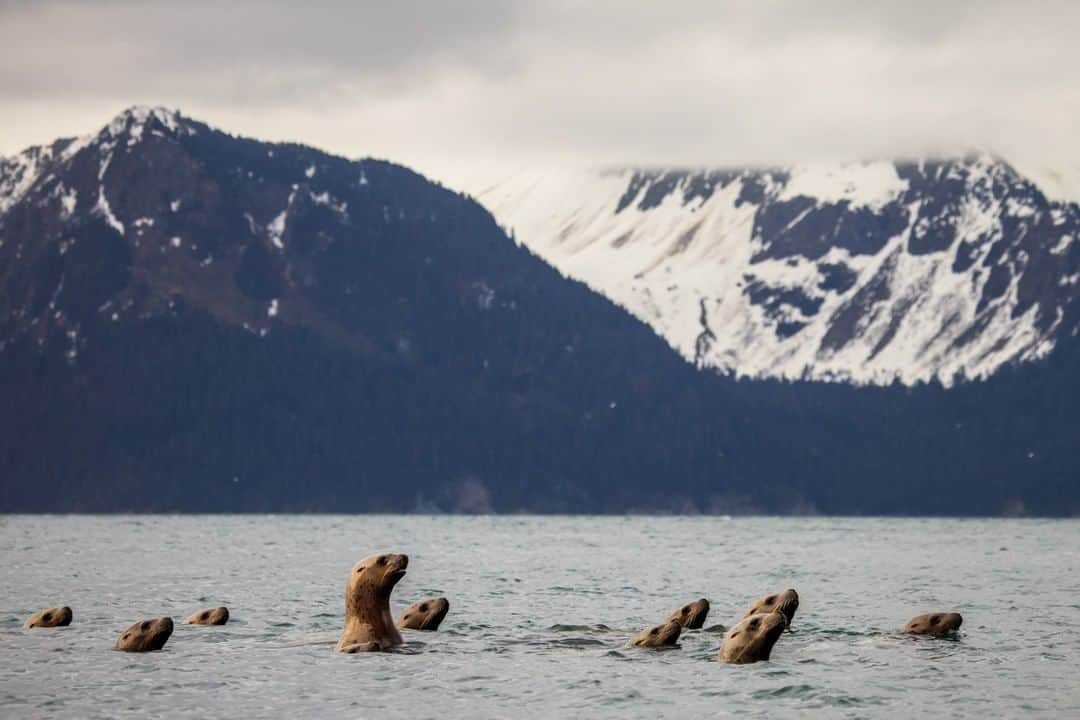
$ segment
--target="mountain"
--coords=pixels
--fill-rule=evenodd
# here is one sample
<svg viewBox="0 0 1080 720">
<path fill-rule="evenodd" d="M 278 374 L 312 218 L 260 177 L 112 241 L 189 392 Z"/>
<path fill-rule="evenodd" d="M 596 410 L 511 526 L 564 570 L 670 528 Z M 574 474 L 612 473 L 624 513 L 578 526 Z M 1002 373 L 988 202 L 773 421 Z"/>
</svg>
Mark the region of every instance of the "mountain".
<svg viewBox="0 0 1080 720">
<path fill-rule="evenodd" d="M 233 137 L 173 111 L 132 107 L 93 135 L 34 148 L 0 162 L 0 505 L 0 511 L 296 511 L 709 512 L 983 514 L 1073 514 L 1079 511 L 1080 343 L 1059 333 L 1053 350 L 1028 363 L 1004 366 L 983 382 L 859 388 L 849 384 L 739 378 L 695 369 L 641 321 L 580 282 L 565 277 L 503 232 L 486 208 L 391 162 L 339 158 L 311 148 Z"/>
<path fill-rule="evenodd" d="M 939 381 L 947 385 L 964 378 L 986 378 L 1004 365 L 1044 358 L 1063 336 L 1076 335 L 1080 322 L 1080 205 L 1048 198 L 1038 187 L 1004 162 L 987 154 L 948 161 L 882 162 L 769 170 L 556 172 L 525 172 L 478 195 L 515 238 L 571 277 L 582 280 L 646 321 L 689 361 L 746 377 L 801 378 L 879 384 Z"/>
</svg>

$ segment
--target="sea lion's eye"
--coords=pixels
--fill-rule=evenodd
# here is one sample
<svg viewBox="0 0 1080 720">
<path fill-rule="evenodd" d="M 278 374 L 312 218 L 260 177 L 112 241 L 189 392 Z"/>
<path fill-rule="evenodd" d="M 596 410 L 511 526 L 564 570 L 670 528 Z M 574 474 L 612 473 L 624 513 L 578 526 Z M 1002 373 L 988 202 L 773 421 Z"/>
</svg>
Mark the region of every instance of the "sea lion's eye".
<svg viewBox="0 0 1080 720">
<path fill-rule="evenodd" d="M 209 612 L 205 612 L 201 614 L 200 619 L 206 620 L 209 616 Z"/>
<path fill-rule="evenodd" d="M 151 623 L 149 621 L 145 621 L 147 622 L 143 622 L 140 626 L 141 631 L 145 631 L 149 629 Z"/>
<path fill-rule="evenodd" d="M 682 613 L 685 614 L 689 613 L 691 610 L 690 606 L 686 606 L 682 609 Z"/>
<path fill-rule="evenodd" d="M 765 603 L 767 604 L 771 604 L 775 602 L 776 598 L 776 596 L 770 596 L 766 598 Z"/>
<path fill-rule="evenodd" d="M 386 556 L 380 556 L 377 560 L 377 564 L 381 565 L 385 564 L 386 560 Z"/>
<path fill-rule="evenodd" d="M 940 619 L 938 616 L 933 616 L 930 620 L 930 625 L 935 625 L 939 623 Z"/>
<path fill-rule="evenodd" d="M 658 629 L 655 628 L 650 631 L 650 635 L 657 635 L 658 633 Z"/>
<path fill-rule="evenodd" d="M 51 613 L 47 613 L 43 615 L 43 620 L 47 622 L 51 621 L 52 617 Z"/>
<path fill-rule="evenodd" d="M 418 608 L 422 612 L 427 612 L 429 606 L 425 603 Z"/>
</svg>

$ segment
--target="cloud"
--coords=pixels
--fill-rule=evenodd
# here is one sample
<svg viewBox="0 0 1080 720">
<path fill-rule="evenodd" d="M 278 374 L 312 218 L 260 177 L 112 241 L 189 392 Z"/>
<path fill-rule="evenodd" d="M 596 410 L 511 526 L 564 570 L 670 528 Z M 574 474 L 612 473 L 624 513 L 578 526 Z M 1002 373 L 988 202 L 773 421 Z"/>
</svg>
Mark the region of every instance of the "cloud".
<svg viewBox="0 0 1080 720">
<path fill-rule="evenodd" d="M 724 3 L 687 0 L 632 3 L 625 0 L 431 3 L 420 0 L 304 4 L 260 2 L 191 2 L 7 2 L 0 9 L 0 153 L 57 136 L 86 133 L 130 103 L 165 104 L 235 132 L 273 139 L 298 140 L 344 154 L 388 157 L 469 187 L 511 169 L 543 162 L 712 166 L 784 164 L 816 159 L 954 153 L 978 146 L 1048 162 L 1080 163 L 1080 143 L 1071 122 L 1080 112 L 1080 86 L 1072 69 L 1080 65 L 1072 30 L 1080 25 L 1080 5 L 1073 3 L 861 2 L 849 1 Z"/>
</svg>

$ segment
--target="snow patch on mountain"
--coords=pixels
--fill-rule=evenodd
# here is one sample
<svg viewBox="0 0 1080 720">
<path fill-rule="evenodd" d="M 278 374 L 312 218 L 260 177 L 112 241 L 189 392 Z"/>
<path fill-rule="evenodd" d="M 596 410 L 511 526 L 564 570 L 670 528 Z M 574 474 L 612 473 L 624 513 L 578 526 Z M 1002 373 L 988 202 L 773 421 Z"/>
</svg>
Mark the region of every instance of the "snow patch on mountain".
<svg viewBox="0 0 1080 720">
<path fill-rule="evenodd" d="M 115 230 L 121 235 L 125 235 L 125 225 L 117 218 L 113 212 L 105 194 L 104 187 L 99 187 L 99 192 L 97 201 L 94 211 L 102 217 Z"/>
<path fill-rule="evenodd" d="M 781 187 L 778 199 L 787 200 L 802 196 L 813 197 L 822 202 L 835 203 L 847 201 L 854 207 L 880 208 L 899 197 L 908 187 L 908 183 L 897 175 L 895 164 L 884 162 L 869 162 L 832 166 L 811 165 L 797 167 L 792 170 L 788 179 Z"/>
</svg>

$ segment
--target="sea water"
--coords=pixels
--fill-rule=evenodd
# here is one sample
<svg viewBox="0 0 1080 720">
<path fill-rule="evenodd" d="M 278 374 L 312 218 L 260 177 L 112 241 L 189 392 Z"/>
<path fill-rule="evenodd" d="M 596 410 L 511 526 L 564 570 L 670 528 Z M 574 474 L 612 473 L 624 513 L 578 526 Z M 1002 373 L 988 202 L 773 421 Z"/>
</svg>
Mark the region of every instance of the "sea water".
<svg viewBox="0 0 1080 720">
<path fill-rule="evenodd" d="M 0 717 L 724 717 L 793 717 L 1030 716 L 1080 717 L 1080 522 L 1032 520 L 632 517 L 214 516 L 8 516 L 0 518 Z M 345 577 L 355 560 L 380 550 L 408 553 L 409 569 L 390 599 L 395 613 L 422 597 L 445 594 L 452 607 L 439 632 L 404 632 L 405 646 L 392 653 L 345 655 L 333 651 L 342 624 Z M 627 638 L 695 598 L 706 597 L 713 605 L 705 626 L 732 625 L 754 598 L 789 587 L 797 588 L 802 599 L 791 630 L 779 639 L 769 662 L 733 667 L 715 661 L 723 637 L 718 630 L 685 632 L 677 649 L 627 648 Z M 168 615 L 179 621 L 200 607 L 228 605 L 232 618 L 224 627 L 177 626 L 163 652 L 132 654 L 112 650 L 117 634 L 136 620 Z M 964 615 L 963 631 L 953 639 L 904 637 L 899 630 L 912 615 L 953 610 Z M 41 608 L 66 604 L 75 610 L 71 627 L 23 631 L 20 623 Z"/>
</svg>

